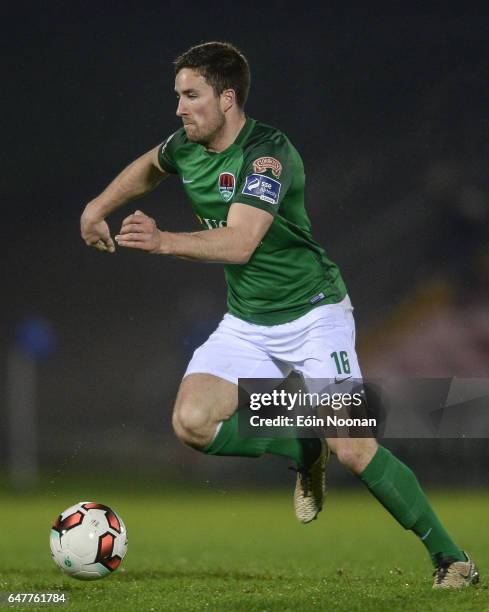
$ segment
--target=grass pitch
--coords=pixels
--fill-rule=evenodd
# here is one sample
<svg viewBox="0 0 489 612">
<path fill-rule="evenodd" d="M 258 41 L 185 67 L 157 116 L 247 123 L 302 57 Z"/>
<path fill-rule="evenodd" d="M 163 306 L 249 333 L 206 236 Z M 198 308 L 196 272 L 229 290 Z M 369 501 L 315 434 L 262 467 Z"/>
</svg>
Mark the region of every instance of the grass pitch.
<svg viewBox="0 0 489 612">
<path fill-rule="evenodd" d="M 58 609 L 89 611 L 244 611 L 368 611 L 423 610 L 489 611 L 489 536 L 487 528 L 489 494 L 461 492 L 431 495 L 433 504 L 453 535 L 477 560 L 482 576 L 481 586 L 459 592 L 435 592 L 431 590 L 431 566 L 425 550 L 415 536 L 399 527 L 367 492 L 329 492 L 326 507 L 317 521 L 306 526 L 297 523 L 293 514 L 291 495 L 285 493 L 205 491 L 168 492 L 123 494 L 80 487 L 78 496 L 68 492 L 55 495 L 0 495 L 0 591 L 34 592 L 64 590 L 70 596 L 70 603 Z M 110 505 L 120 513 L 127 526 L 129 539 L 128 554 L 120 569 L 109 577 L 96 582 L 84 583 L 64 576 L 50 558 L 48 539 L 50 527 L 57 514 L 82 498 Z M 15 610 L 38 610 L 42 607 L 14 605 Z"/>
</svg>

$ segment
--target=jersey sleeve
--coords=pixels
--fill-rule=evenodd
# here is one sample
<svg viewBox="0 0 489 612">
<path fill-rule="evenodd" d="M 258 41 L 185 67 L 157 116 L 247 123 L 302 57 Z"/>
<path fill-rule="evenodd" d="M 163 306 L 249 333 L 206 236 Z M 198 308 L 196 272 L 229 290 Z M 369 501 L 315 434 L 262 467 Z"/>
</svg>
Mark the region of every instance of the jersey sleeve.
<svg viewBox="0 0 489 612">
<path fill-rule="evenodd" d="M 277 139 L 262 142 L 250 148 L 245 154 L 244 162 L 237 181 L 237 188 L 232 202 L 247 204 L 269 212 L 274 216 L 277 214 L 281 203 L 291 185 L 293 174 L 293 165 L 291 157 L 290 146 L 287 140 L 283 136 Z"/>
<path fill-rule="evenodd" d="M 177 133 L 177 131 L 168 137 L 160 146 L 158 152 L 158 162 L 161 168 L 167 172 L 173 174 L 177 174 L 178 172 L 177 167 L 175 163 L 174 157 L 174 153 L 176 145 L 176 139 L 174 138 Z"/>
</svg>

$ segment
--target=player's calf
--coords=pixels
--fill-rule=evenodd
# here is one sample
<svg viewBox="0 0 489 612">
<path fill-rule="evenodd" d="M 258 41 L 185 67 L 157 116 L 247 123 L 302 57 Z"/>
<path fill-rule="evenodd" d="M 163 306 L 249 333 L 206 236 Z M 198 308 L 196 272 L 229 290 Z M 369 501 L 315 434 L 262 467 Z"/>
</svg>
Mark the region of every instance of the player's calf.
<svg viewBox="0 0 489 612">
<path fill-rule="evenodd" d="M 367 466 L 375 454 L 378 446 L 376 440 L 372 438 L 328 438 L 328 445 L 333 453 L 335 453 L 339 462 L 354 474 L 360 474 Z"/>
</svg>

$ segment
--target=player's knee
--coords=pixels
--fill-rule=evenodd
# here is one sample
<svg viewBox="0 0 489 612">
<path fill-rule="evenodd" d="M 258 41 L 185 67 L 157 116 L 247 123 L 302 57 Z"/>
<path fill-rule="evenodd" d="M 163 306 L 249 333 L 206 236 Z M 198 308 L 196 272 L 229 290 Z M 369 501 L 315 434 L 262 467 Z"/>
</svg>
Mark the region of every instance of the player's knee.
<svg viewBox="0 0 489 612">
<path fill-rule="evenodd" d="M 334 450 L 340 463 L 355 474 L 360 474 L 368 466 L 376 451 L 377 445 L 375 441 L 370 439 L 351 439 L 345 438 L 340 441 L 339 439 Z"/>
<path fill-rule="evenodd" d="M 195 448 L 201 448 L 207 445 L 210 441 L 208 419 L 205 410 L 191 402 L 182 401 L 177 403 L 173 415 L 172 422 L 175 433 L 180 440 L 184 443 Z"/>
</svg>

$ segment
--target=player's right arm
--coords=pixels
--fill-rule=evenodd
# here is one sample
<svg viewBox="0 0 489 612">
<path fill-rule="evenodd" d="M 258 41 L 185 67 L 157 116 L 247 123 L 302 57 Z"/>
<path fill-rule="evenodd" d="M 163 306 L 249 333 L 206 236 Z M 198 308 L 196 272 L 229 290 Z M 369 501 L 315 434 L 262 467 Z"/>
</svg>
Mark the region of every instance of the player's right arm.
<svg viewBox="0 0 489 612">
<path fill-rule="evenodd" d="M 158 159 L 158 152 L 161 145 L 159 145 L 134 161 L 128 166 L 105 188 L 103 192 L 87 204 L 81 217 L 81 235 L 86 244 L 94 247 L 101 251 L 114 252 L 115 248 L 108 225 L 105 220 L 107 216 L 125 204 L 153 190 L 168 174 L 161 166 Z"/>
</svg>

